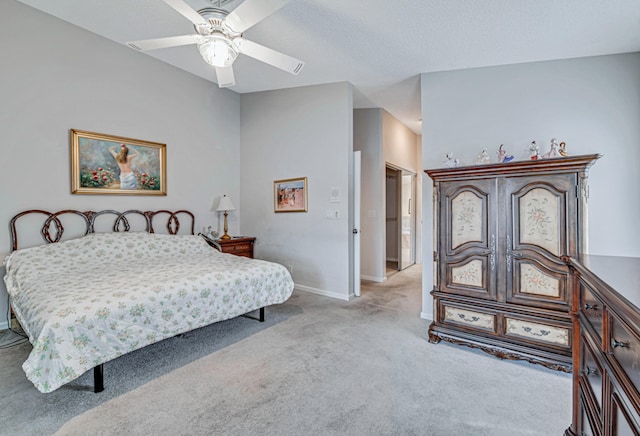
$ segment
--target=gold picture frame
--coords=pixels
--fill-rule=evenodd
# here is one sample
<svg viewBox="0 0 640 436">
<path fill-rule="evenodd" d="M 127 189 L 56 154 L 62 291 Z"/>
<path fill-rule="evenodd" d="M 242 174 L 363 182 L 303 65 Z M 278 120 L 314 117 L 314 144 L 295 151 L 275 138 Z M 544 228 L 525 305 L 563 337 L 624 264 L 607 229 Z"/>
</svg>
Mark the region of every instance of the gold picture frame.
<svg viewBox="0 0 640 436">
<path fill-rule="evenodd" d="M 279 180 L 274 181 L 274 212 L 278 213 L 283 212 L 308 212 L 308 198 L 307 189 L 308 191 L 307 177 L 302 177 L 300 178 L 295 178 Z"/>
<path fill-rule="evenodd" d="M 166 196 L 167 191 L 166 180 L 166 144 L 86 131 L 71 129 L 71 164 L 72 194 L 140 195 L 155 195 Z"/>
</svg>

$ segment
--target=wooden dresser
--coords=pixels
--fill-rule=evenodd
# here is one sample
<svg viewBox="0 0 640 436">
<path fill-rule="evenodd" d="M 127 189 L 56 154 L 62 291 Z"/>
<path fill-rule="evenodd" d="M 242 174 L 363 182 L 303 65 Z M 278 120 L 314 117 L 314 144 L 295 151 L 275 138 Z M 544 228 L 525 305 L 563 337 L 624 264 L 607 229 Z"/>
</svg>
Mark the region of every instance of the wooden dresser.
<svg viewBox="0 0 640 436">
<path fill-rule="evenodd" d="M 578 259 L 569 259 L 574 278 L 574 360 L 573 383 L 573 423 L 564 435 L 640 435 L 640 258 L 596 256 L 583 256 Z"/>
<path fill-rule="evenodd" d="M 571 277 L 564 256 L 575 256 L 583 251 L 586 225 L 587 169 L 601 156 L 596 154 L 555 159 L 425 170 L 434 182 L 435 286 L 431 293 L 434 297 L 434 320 L 429 329 L 429 340 L 434 343 L 443 340 L 480 349 L 501 358 L 524 360 L 567 372 L 571 372 L 572 362 Z"/>
<path fill-rule="evenodd" d="M 253 251 L 254 244 L 256 237 L 232 237 L 231 239 L 225 240 L 219 239 L 215 241 L 219 246 L 222 252 L 251 258 L 254 256 Z"/>
</svg>

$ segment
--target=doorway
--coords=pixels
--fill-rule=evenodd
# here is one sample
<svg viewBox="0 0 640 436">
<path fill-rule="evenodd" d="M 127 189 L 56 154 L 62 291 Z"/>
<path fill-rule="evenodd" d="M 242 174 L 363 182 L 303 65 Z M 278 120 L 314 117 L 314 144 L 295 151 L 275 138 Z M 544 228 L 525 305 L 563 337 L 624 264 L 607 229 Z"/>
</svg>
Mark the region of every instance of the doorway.
<svg viewBox="0 0 640 436">
<path fill-rule="evenodd" d="M 415 195 L 416 188 L 415 184 L 416 176 L 413 172 L 387 164 L 385 182 L 385 222 L 386 271 L 387 276 L 415 264 L 416 241 L 415 236 L 416 232 Z"/>
</svg>

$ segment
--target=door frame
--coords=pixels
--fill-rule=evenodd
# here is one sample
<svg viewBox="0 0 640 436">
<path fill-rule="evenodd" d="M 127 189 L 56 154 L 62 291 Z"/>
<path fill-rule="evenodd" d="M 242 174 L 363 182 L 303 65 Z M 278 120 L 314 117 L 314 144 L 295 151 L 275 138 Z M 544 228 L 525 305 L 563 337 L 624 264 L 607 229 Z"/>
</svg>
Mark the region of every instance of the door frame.
<svg viewBox="0 0 640 436">
<path fill-rule="evenodd" d="M 416 188 L 417 174 L 412 171 L 391 163 L 385 161 L 384 173 L 385 180 L 387 169 L 395 171 L 397 176 L 396 191 L 396 215 L 398 218 L 396 222 L 398 263 L 397 271 L 401 271 L 416 263 L 416 248 L 417 244 L 416 237 L 417 222 L 416 217 Z M 402 227 L 401 223 L 402 217 L 402 176 L 411 174 L 412 178 L 411 196 L 412 202 L 412 210 L 411 219 L 413 222 L 410 240 L 410 253 L 411 261 L 402 269 Z M 383 246 L 385 251 L 383 256 L 386 264 L 387 255 L 386 251 L 387 243 L 386 220 L 386 213 L 385 214 L 385 224 L 384 241 Z M 386 183 L 385 181 L 384 197 L 383 203 L 386 211 L 387 199 Z"/>
</svg>

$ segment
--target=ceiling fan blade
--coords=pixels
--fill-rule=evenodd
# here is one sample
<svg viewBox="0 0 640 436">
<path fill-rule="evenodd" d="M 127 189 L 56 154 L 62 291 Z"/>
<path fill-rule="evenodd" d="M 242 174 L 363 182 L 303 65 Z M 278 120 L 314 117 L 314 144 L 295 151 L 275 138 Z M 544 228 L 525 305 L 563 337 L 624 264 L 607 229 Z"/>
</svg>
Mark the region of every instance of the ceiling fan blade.
<svg viewBox="0 0 640 436">
<path fill-rule="evenodd" d="M 216 69 L 217 81 L 220 88 L 230 87 L 235 85 L 235 79 L 233 69 L 231 65 L 227 67 L 217 67 Z"/>
<path fill-rule="evenodd" d="M 185 1 L 181 0 L 164 0 L 164 2 L 170 6 L 186 18 L 192 22 L 196 26 L 207 22 L 207 20 L 201 16 L 198 12 L 189 6 Z"/>
<path fill-rule="evenodd" d="M 235 40 L 239 48 L 240 52 L 268 64 L 288 72 L 292 74 L 297 75 L 304 65 L 304 62 L 287 55 L 251 41 L 243 38 L 239 38 Z"/>
<path fill-rule="evenodd" d="M 287 4 L 289 0 L 245 0 L 225 18 L 225 24 L 238 34 L 243 32 Z"/>
<path fill-rule="evenodd" d="M 143 51 L 164 48 L 186 45 L 191 44 L 196 44 L 198 41 L 199 35 L 194 34 L 192 35 L 186 35 L 170 37 L 152 39 L 129 42 L 126 42 L 128 46 L 136 50 Z"/>
</svg>

